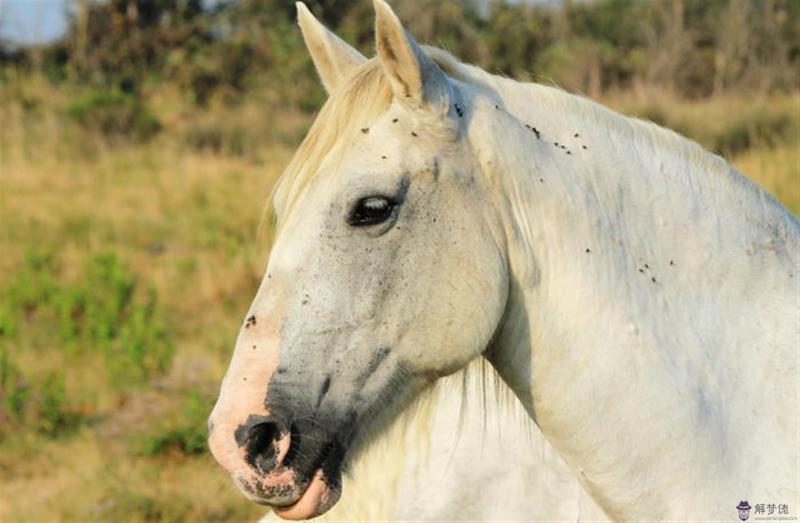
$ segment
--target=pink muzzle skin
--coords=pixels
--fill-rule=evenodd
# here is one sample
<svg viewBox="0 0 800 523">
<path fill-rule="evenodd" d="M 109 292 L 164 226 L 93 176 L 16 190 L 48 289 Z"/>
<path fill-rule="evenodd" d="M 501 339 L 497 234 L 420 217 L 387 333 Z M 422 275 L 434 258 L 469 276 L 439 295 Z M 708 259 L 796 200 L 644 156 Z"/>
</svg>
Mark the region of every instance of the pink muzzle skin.
<svg viewBox="0 0 800 523">
<path fill-rule="evenodd" d="M 209 448 L 217 461 L 233 478 L 246 497 L 255 502 L 274 507 L 277 514 L 286 519 L 306 519 L 320 515 L 332 507 L 339 499 L 340 490 L 330 486 L 321 469 L 316 470 L 306 477 L 297 477 L 296 470 L 284 464 L 291 445 L 289 428 L 272 429 L 265 436 L 263 427 L 253 425 L 252 419 L 269 419 L 270 413 L 266 407 L 266 392 L 278 366 L 280 321 L 271 320 L 275 315 L 249 315 L 242 328 L 231 363 L 222 385 L 219 398 L 210 418 Z"/>
</svg>

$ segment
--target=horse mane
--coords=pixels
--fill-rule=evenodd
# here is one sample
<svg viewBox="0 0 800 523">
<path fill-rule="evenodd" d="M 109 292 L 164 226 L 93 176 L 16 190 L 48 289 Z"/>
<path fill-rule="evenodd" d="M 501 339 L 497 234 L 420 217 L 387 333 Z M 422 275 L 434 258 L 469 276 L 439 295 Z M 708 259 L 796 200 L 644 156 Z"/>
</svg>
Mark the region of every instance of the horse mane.
<svg viewBox="0 0 800 523">
<path fill-rule="evenodd" d="M 649 153 L 669 154 L 683 164 L 689 164 L 704 171 L 737 178 L 754 189 L 754 184 L 747 184 L 744 177 L 722 158 L 707 151 L 694 142 L 670 130 L 648 121 L 622 115 L 582 96 L 571 94 L 556 87 L 533 83 L 525 83 L 492 74 L 476 66 L 463 63 L 446 51 L 432 46 L 422 46 L 423 51 L 448 77 L 511 103 L 529 104 L 534 100 L 536 107 L 558 111 L 595 122 L 617 136 L 630 140 L 640 150 Z M 325 160 L 332 154 L 333 166 L 338 161 L 337 154 L 342 151 L 342 144 L 351 143 L 361 129 L 367 126 L 389 107 L 392 97 L 390 89 L 378 58 L 371 58 L 354 70 L 329 97 L 317 115 L 311 127 L 276 184 L 269 202 L 274 210 L 278 229 L 291 208 L 321 169 Z"/>
<path fill-rule="evenodd" d="M 628 139 L 638 147 L 670 153 L 704 170 L 727 175 L 736 171 L 726 160 L 715 154 L 711 153 L 695 142 L 672 130 L 663 127 L 651 121 L 624 115 L 586 97 L 570 93 L 558 87 L 529 82 L 522 82 L 499 75 L 492 74 L 476 66 L 463 63 L 445 50 L 429 46 L 422 46 L 427 55 L 451 78 L 480 89 L 506 100 L 513 100 L 521 104 L 534 104 L 539 108 L 560 111 L 564 114 L 574 115 L 586 120 L 597 123 L 618 135 Z"/>
</svg>

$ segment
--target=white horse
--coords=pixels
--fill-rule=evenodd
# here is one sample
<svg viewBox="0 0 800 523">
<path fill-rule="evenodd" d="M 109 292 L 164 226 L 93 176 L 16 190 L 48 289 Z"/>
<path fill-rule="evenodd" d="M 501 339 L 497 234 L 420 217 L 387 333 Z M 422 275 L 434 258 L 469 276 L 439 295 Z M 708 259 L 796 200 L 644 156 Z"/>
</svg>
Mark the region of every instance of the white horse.
<svg viewBox="0 0 800 523">
<path fill-rule="evenodd" d="M 495 371 L 483 360 L 475 360 L 470 367 L 442 379 L 393 422 L 383 435 L 366 448 L 350 466 L 350 473 L 343 476 L 343 488 L 348 494 L 318 520 L 331 521 L 607 521 L 607 517 L 578 482 L 564 462 L 529 419 L 520 403 L 507 388 L 498 388 L 499 380 Z M 298 19 L 305 41 L 323 84 L 329 93 L 367 59 L 316 20 L 304 4 L 298 3 Z M 272 511 L 262 519 L 262 523 L 280 519 Z"/>
<path fill-rule="evenodd" d="M 245 321 L 211 421 L 210 449 L 247 495 L 288 517 L 308 517 L 329 510 L 341 496 L 341 467 L 431 383 L 482 356 L 489 361 L 600 506 L 614 519 L 729 519 L 740 499 L 798 507 L 798 389 L 800 224 L 788 211 L 721 159 L 669 131 L 616 114 L 590 102 L 552 88 L 495 77 L 435 49 L 419 48 L 384 1 L 375 0 L 377 58 L 360 65 L 335 88 L 286 172 L 274 199 L 280 227 L 266 274 Z"/>
</svg>

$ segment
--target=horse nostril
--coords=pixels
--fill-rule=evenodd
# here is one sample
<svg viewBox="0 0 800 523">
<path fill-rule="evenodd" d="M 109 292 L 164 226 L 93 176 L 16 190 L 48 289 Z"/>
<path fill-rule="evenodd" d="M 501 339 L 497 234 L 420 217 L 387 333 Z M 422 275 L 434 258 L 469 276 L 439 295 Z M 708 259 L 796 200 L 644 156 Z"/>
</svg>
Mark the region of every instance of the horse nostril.
<svg viewBox="0 0 800 523">
<path fill-rule="evenodd" d="M 268 416 L 250 416 L 245 424 L 239 427 L 236 432 L 236 439 L 246 452 L 246 461 L 258 472 L 263 475 L 269 474 L 276 468 L 279 454 L 278 442 L 286 432 L 281 424 Z"/>
<path fill-rule="evenodd" d="M 280 430 L 276 423 L 272 422 L 264 422 L 256 425 L 250 428 L 248 436 L 247 447 L 247 456 L 248 462 L 262 474 L 266 474 L 273 470 L 277 464 L 277 449 L 275 444 L 280 437 Z"/>
</svg>

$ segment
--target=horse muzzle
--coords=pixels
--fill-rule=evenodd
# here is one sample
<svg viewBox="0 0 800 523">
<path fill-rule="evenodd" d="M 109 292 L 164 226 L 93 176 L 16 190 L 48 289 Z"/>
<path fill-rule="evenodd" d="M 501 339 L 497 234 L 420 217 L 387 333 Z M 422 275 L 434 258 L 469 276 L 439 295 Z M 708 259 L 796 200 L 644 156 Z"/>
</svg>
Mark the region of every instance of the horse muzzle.
<svg viewBox="0 0 800 523">
<path fill-rule="evenodd" d="M 339 499 L 341 492 L 341 469 L 345 451 L 344 446 L 322 428 L 318 420 L 290 422 L 281 417 L 270 415 L 251 415 L 231 432 L 218 426 L 212 428 L 209 438 L 209 445 L 217 461 L 228 471 L 247 498 L 257 503 L 271 506 L 279 516 L 288 519 L 306 519 L 320 515 L 330 509 Z"/>
</svg>

